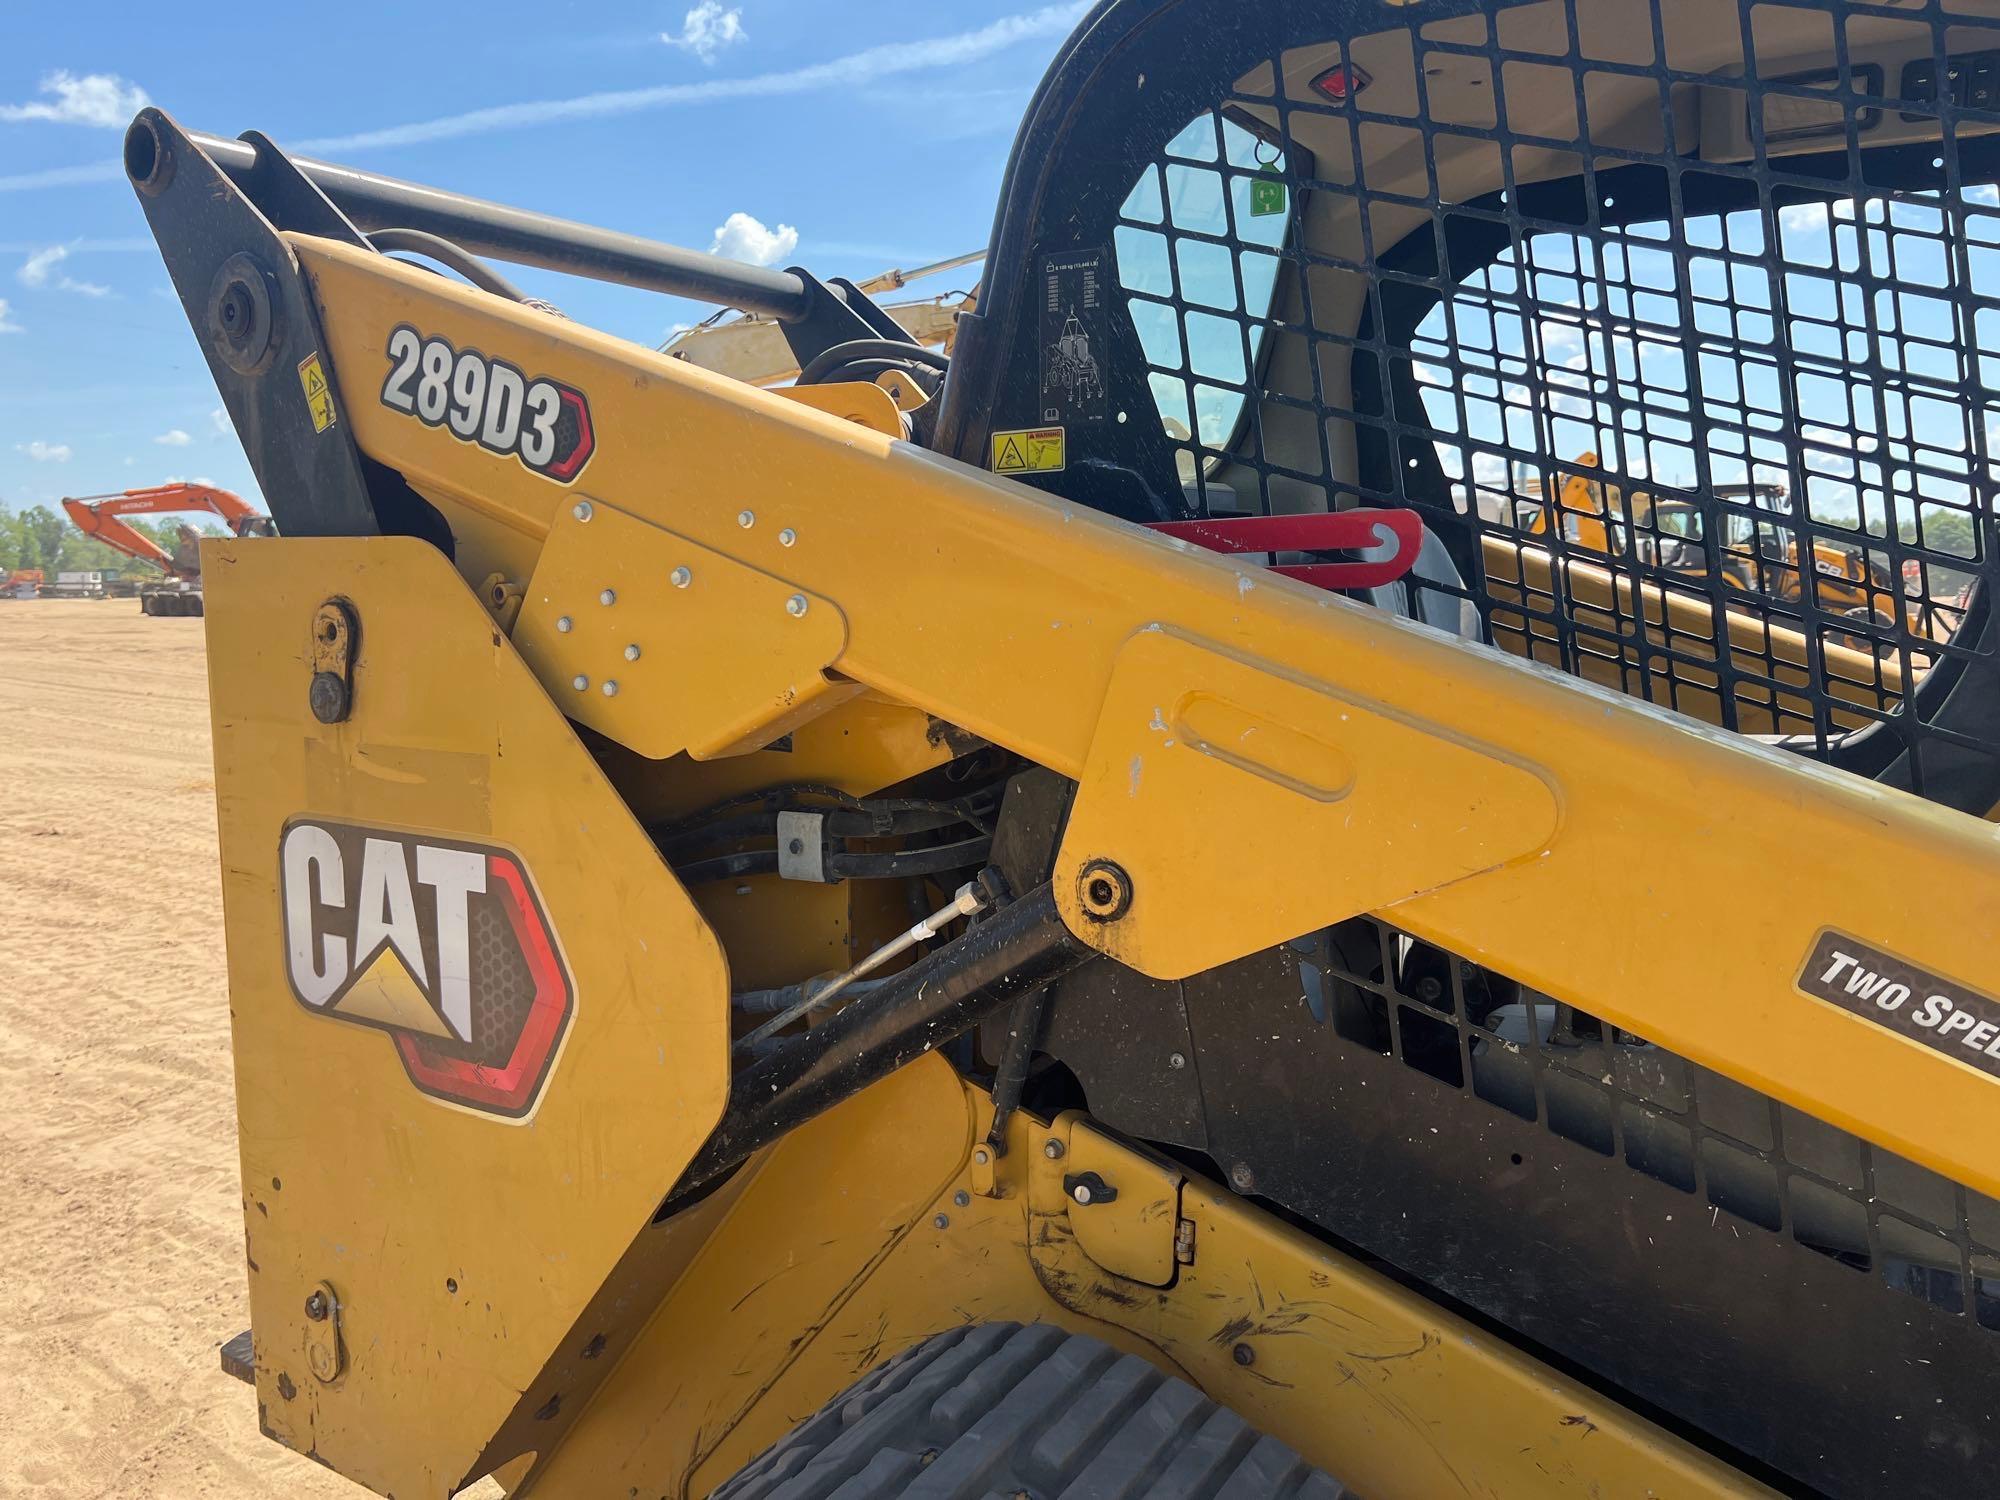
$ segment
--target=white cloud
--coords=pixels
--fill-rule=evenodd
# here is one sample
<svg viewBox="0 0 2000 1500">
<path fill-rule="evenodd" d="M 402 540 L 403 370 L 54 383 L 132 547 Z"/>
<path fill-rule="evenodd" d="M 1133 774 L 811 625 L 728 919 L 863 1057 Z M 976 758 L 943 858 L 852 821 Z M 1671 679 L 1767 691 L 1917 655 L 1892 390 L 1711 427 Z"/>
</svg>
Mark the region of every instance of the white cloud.
<svg viewBox="0 0 2000 1500">
<path fill-rule="evenodd" d="M 66 274 L 52 275 L 53 269 L 69 256 L 69 246 L 55 245 L 38 250 L 30 254 L 18 272 L 18 279 L 27 287 L 39 289 L 54 285 L 59 289 L 93 297 L 110 296 L 110 288 L 100 284 L 77 281 Z"/>
<path fill-rule="evenodd" d="M 739 8 L 726 9 L 716 0 L 700 0 L 687 12 L 681 33 L 663 32 L 660 39 L 669 45 L 692 52 L 702 63 L 712 66 L 721 50 L 746 39 Z"/>
<path fill-rule="evenodd" d="M 5 298 L 0 298 L 0 334 L 24 332 L 23 326 L 11 319 L 9 302 Z"/>
<path fill-rule="evenodd" d="M 710 253 L 760 266 L 767 266 L 788 257 L 796 250 L 799 240 L 798 232 L 792 226 L 780 224 L 773 230 L 748 213 L 735 212 L 715 232 Z"/>
<path fill-rule="evenodd" d="M 67 247 L 58 245 L 45 248 L 30 255 L 18 272 L 18 279 L 25 285 L 38 288 L 46 285 L 50 277 L 50 268 L 68 256 Z"/>
<path fill-rule="evenodd" d="M 159 445 L 178 448 L 189 446 L 193 440 L 190 434 L 176 427 L 154 438 L 153 442 Z"/>
<path fill-rule="evenodd" d="M 219 406 L 210 412 L 210 420 L 218 435 L 226 437 L 235 436 L 235 430 L 225 408 Z"/>
<path fill-rule="evenodd" d="M 39 90 L 45 99 L 10 105 L 0 105 L 0 121 L 14 122 L 37 121 L 107 127 L 122 127 L 150 101 L 143 90 L 114 74 L 74 75 L 65 70 L 55 70 L 42 80 Z"/>
<path fill-rule="evenodd" d="M 851 89 L 928 69 L 964 66 L 1022 43 L 1065 36 L 1090 8 L 1091 0 L 1063 0 L 1033 11 L 1002 18 L 975 30 L 944 37 L 886 44 L 789 71 L 501 105 L 369 131 L 298 141 L 295 150 L 325 154 L 357 152 L 530 128 L 573 119 L 596 119 L 669 108 L 698 106 L 725 100 L 772 98 L 829 89 Z M 0 176 L 0 192 L 113 181 L 123 174 L 116 160 Z"/>
<path fill-rule="evenodd" d="M 23 444 L 16 444 L 16 451 L 24 453 L 32 461 L 39 463 L 51 462 L 58 463 L 67 462 L 73 452 L 67 444 L 51 444 L 39 439 Z"/>
<path fill-rule="evenodd" d="M 85 253 L 151 253 L 157 251 L 157 242 L 151 237 L 128 236 L 124 237 L 77 237 L 66 242 L 69 250 Z M 0 255 L 31 254 L 44 248 L 42 241 L 0 240 Z"/>
<path fill-rule="evenodd" d="M 789 71 L 743 77 L 594 93 L 564 99 L 525 101 L 348 135 L 298 142 L 301 151 L 332 152 L 407 145 L 538 126 L 564 120 L 601 118 L 674 107 L 697 106 L 724 100 L 770 98 L 830 88 L 850 88 L 931 68 L 965 65 L 1027 41 L 1065 36 L 1089 9 L 1092 0 L 1065 0 L 1030 12 L 999 19 L 975 30 L 944 37 L 886 44 Z M 12 179 L 0 177 L 0 191 L 13 186 Z"/>
</svg>

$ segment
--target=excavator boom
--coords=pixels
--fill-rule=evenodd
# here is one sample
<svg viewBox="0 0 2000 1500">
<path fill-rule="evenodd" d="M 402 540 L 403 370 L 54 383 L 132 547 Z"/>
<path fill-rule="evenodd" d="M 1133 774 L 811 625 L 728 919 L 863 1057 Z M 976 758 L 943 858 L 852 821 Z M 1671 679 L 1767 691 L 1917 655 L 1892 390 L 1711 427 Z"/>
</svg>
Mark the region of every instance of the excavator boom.
<svg viewBox="0 0 2000 1500">
<path fill-rule="evenodd" d="M 174 483 L 95 496 L 63 498 L 62 506 L 72 522 L 84 534 L 124 554 L 157 567 L 170 576 L 191 583 L 199 579 L 199 567 L 187 567 L 165 549 L 129 525 L 125 517 L 203 512 L 218 516 L 238 538 L 252 533 L 264 517 L 233 492 L 202 484 Z"/>
</svg>

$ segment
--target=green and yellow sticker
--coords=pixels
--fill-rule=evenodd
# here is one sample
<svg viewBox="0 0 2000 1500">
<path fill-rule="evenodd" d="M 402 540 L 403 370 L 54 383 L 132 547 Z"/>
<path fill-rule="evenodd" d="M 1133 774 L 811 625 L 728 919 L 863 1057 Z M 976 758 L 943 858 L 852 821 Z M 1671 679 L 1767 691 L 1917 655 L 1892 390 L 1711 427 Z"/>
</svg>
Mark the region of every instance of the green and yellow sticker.
<svg viewBox="0 0 2000 1500">
<path fill-rule="evenodd" d="M 335 424 L 335 407 L 329 384 L 324 374 L 319 354 L 316 350 L 298 365 L 298 372 L 316 432 L 322 434 Z"/>
<path fill-rule="evenodd" d="M 1005 476 L 1062 472 L 1066 466 L 1066 429 L 1058 427 L 995 433 L 992 439 L 992 472 Z"/>
</svg>

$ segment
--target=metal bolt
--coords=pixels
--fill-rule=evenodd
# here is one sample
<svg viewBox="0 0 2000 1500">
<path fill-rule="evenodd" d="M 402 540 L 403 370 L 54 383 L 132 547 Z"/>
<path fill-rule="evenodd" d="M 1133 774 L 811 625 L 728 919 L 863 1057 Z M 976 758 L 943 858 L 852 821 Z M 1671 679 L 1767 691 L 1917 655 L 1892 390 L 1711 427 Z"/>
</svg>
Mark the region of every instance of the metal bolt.
<svg viewBox="0 0 2000 1500">
<path fill-rule="evenodd" d="M 556 628 L 559 633 L 567 634 L 573 630 L 574 626 L 572 618 L 568 616 L 561 616 L 556 622 Z"/>
<path fill-rule="evenodd" d="M 315 673 L 308 685 L 308 705 L 319 723 L 331 725 L 346 721 L 351 709 L 351 691 L 346 681 L 338 673 L 321 671 Z"/>
<path fill-rule="evenodd" d="M 607 680 L 602 686 L 602 694 L 608 698 L 617 696 L 620 687 L 616 680 Z"/>
<path fill-rule="evenodd" d="M 1246 1343 L 1237 1343 L 1232 1351 L 1235 1364 L 1246 1367 L 1253 1365 L 1256 1357 L 1254 1349 Z"/>
<path fill-rule="evenodd" d="M 1179 1070 L 1186 1067 L 1186 1058 L 1182 1053 L 1176 1052 L 1171 1054 L 1168 1061 L 1170 1069 Z"/>
<path fill-rule="evenodd" d="M 1255 1186 L 1254 1173 L 1248 1165 L 1240 1163 L 1231 1168 L 1229 1175 L 1231 1185 L 1238 1193 L 1249 1193 Z"/>
<path fill-rule="evenodd" d="M 797 534 L 792 528 L 784 528 L 779 534 L 779 539 L 781 546 L 789 548 L 796 544 Z"/>
<path fill-rule="evenodd" d="M 692 572 L 685 566 L 674 569 L 670 576 L 670 580 L 676 588 L 685 589 L 689 587 L 692 581 Z"/>
<path fill-rule="evenodd" d="M 1065 1148 L 1061 1140 L 1051 1139 L 1044 1144 L 1044 1156 L 1052 1160 L 1061 1159 L 1065 1153 Z"/>
<path fill-rule="evenodd" d="M 988 1164 L 990 1160 L 990 1154 L 987 1149 L 981 1148 L 974 1153 L 974 1160 L 976 1164 L 983 1166 Z"/>
<path fill-rule="evenodd" d="M 1093 1195 L 1088 1185 L 1080 1183 L 1073 1189 L 1072 1198 L 1080 1205 L 1089 1205 L 1092 1201 Z"/>
<path fill-rule="evenodd" d="M 607 607 L 614 605 L 618 599 L 614 590 L 606 588 L 599 595 L 600 604 Z"/>
<path fill-rule="evenodd" d="M 587 523 L 592 517 L 594 508 L 587 502 L 578 502 L 573 508 L 572 514 L 577 521 Z"/>
<path fill-rule="evenodd" d="M 1133 900 L 1132 882 L 1126 872 L 1117 864 L 1104 860 L 1096 860 L 1085 866 L 1079 877 L 1079 898 L 1086 917 L 1095 922 L 1110 922 L 1121 918 L 1130 910 Z"/>
<path fill-rule="evenodd" d="M 739 526 L 748 530 L 754 526 L 756 519 L 754 512 L 747 509 L 739 512 L 737 519 Z"/>
<path fill-rule="evenodd" d="M 642 653 L 639 644 L 629 644 L 624 651 L 624 657 L 629 662 L 634 662 L 640 659 Z"/>
<path fill-rule="evenodd" d="M 330 1305 L 324 1291 L 316 1290 L 306 1299 L 304 1311 L 307 1317 L 313 1321 L 324 1321 L 328 1315 Z"/>
<path fill-rule="evenodd" d="M 795 619 L 804 617 L 808 613 L 809 602 L 803 594 L 793 595 L 787 602 L 786 608 L 789 615 Z"/>
<path fill-rule="evenodd" d="M 970 1196 L 967 1192 L 960 1190 L 954 1194 L 954 1204 L 959 1207 L 963 1208 L 968 1206 L 970 1202 Z"/>
<path fill-rule="evenodd" d="M 589 677 L 579 674 L 572 679 L 572 688 L 579 692 L 586 691 L 590 684 Z"/>
<path fill-rule="evenodd" d="M 934 1227 L 939 1230 L 943 1230 L 949 1227 L 949 1219 L 947 1215 L 941 1213 L 936 1215 L 933 1221 Z"/>
</svg>

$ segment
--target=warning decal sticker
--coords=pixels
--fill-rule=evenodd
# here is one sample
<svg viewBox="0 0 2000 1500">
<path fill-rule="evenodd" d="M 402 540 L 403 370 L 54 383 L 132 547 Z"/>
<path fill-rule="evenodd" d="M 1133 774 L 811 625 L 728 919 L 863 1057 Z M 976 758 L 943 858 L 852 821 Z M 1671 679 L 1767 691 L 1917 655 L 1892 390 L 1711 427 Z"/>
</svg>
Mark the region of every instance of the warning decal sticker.
<svg viewBox="0 0 2000 1500">
<path fill-rule="evenodd" d="M 992 472 L 1001 475 L 1042 474 L 1060 472 L 1066 467 L 1066 433 L 1063 427 L 1004 432 L 994 434 L 992 441 Z"/>
<path fill-rule="evenodd" d="M 316 433 L 324 433 L 335 423 L 335 408 L 330 386 L 324 374 L 319 354 L 316 350 L 298 365 L 298 373 L 311 415 Z"/>
<path fill-rule="evenodd" d="M 1042 418 L 1046 423 L 1094 423 L 1106 416 L 1107 398 L 1102 362 L 1108 353 L 1108 303 L 1106 299 L 1106 255 L 1100 250 L 1044 256 L 1041 318 L 1042 376 L 1041 388 Z"/>
<path fill-rule="evenodd" d="M 1996 1077 L 2000 1077 L 2000 1002 L 1831 929 L 1821 934 L 1797 981 L 1802 991 Z"/>
</svg>

